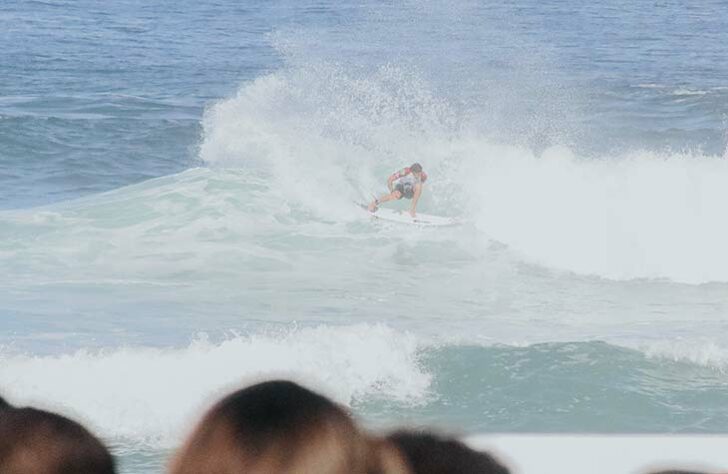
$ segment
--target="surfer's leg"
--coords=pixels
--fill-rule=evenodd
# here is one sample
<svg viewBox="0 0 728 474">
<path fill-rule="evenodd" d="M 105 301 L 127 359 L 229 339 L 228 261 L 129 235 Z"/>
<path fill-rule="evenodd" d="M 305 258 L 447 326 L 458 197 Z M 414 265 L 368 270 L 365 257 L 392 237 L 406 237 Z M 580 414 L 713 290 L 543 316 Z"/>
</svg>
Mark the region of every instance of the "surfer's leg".
<svg viewBox="0 0 728 474">
<path fill-rule="evenodd" d="M 381 196 L 379 199 L 380 202 L 386 202 L 392 200 L 396 200 L 401 199 L 402 195 L 398 190 L 396 190 L 391 193 L 386 195 Z"/>
<path fill-rule="evenodd" d="M 368 209 L 370 212 L 374 212 L 377 208 L 379 204 L 393 200 L 397 200 L 401 198 L 402 194 L 396 190 L 391 193 L 380 196 L 380 198 L 375 200 L 369 204 Z"/>
</svg>

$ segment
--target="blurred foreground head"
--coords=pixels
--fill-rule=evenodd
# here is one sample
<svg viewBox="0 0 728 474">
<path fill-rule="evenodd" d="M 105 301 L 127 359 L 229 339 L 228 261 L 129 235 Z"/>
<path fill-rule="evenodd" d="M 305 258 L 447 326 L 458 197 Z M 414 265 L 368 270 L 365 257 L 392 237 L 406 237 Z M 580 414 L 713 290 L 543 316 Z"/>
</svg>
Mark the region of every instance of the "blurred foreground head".
<svg viewBox="0 0 728 474">
<path fill-rule="evenodd" d="M 251 386 L 228 395 L 209 410 L 170 464 L 172 474 L 225 473 L 266 474 L 274 473 L 289 474 L 408 474 L 406 466 L 398 451 L 384 440 L 371 440 L 360 433 L 347 413 L 328 399 L 289 381 L 271 381 Z"/>
<path fill-rule="evenodd" d="M 489 454 L 471 449 L 461 442 L 451 438 L 447 438 L 424 432 L 404 431 L 399 431 L 391 434 L 388 438 L 405 456 L 414 474 L 509 474 L 509 470 L 493 458 Z"/>
<path fill-rule="evenodd" d="M 675 470 L 664 470 L 662 471 L 658 471 L 650 473 L 653 474 L 709 474 L 701 471 L 697 471 Z"/>
<path fill-rule="evenodd" d="M 59 415 L 45 411 L 27 407 L 23 408 L 12 407 L 0 398 L 0 473 L 5 474 L 111 474 L 115 472 L 113 458 L 102 443 L 78 423 Z"/>
</svg>

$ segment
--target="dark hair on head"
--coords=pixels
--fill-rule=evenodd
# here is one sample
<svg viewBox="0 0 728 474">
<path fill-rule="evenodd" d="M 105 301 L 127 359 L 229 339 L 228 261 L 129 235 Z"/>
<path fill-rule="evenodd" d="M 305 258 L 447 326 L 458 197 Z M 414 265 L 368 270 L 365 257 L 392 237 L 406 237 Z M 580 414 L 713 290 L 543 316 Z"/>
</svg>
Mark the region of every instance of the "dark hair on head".
<svg viewBox="0 0 728 474">
<path fill-rule="evenodd" d="M 420 172 L 422 171 L 422 167 L 421 164 L 417 163 L 415 163 L 410 166 L 410 170 L 413 172 Z"/>
<path fill-rule="evenodd" d="M 7 406 L 0 413 L 0 472 L 6 474 L 115 474 L 114 460 L 105 446 L 81 425 L 60 415 L 32 408 L 14 408 Z"/>
<path fill-rule="evenodd" d="M 701 471 L 696 471 L 676 470 L 665 470 L 663 471 L 659 471 L 653 472 L 650 474 L 708 474 Z"/>
<path fill-rule="evenodd" d="M 465 474 L 509 474 L 509 470 L 489 454 L 471 449 L 461 442 L 452 438 L 448 438 L 425 432 L 405 431 L 398 431 L 387 437 L 399 448 L 407 460 L 414 474 L 448 474 L 452 473 Z"/>
<path fill-rule="evenodd" d="M 360 433 L 347 413 L 327 398 L 304 388 L 292 382 L 279 380 L 260 383 L 232 393 L 213 406 L 203 418 L 172 461 L 170 472 L 174 474 L 188 474 L 210 472 L 220 474 L 244 472 L 248 474 L 308 472 L 323 474 L 365 474 L 383 472 L 405 472 L 387 468 L 390 457 L 385 449 Z"/>
</svg>

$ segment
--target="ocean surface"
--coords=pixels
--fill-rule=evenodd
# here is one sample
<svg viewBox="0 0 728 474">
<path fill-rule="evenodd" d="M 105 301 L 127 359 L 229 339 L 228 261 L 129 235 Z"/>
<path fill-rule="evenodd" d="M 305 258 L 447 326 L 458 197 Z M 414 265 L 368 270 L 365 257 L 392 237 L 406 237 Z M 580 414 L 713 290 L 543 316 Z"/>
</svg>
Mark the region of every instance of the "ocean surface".
<svg viewBox="0 0 728 474">
<path fill-rule="evenodd" d="M 462 433 L 728 433 L 728 60 L 728 16 L 723 1 L 516 2 L 191 1 L 4 0 L 0 5 L 0 394 L 12 402 L 52 409 L 82 421 L 111 444 L 125 474 L 158 472 L 202 411 L 224 393 L 249 382 L 271 377 L 291 377 L 346 404 L 368 428 L 426 425 Z M 461 226 L 433 229 L 373 221 L 352 203 L 384 191 L 388 174 L 418 160 L 430 176 L 418 210 L 462 219 Z"/>
</svg>

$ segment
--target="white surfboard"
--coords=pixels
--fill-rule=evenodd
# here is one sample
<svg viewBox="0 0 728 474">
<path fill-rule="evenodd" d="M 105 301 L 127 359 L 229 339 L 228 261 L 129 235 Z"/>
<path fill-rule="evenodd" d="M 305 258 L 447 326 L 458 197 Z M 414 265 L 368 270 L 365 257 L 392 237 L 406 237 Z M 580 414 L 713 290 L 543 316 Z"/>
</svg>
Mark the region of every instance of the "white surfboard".
<svg viewBox="0 0 728 474">
<path fill-rule="evenodd" d="M 431 215 L 417 212 L 415 219 L 408 213 L 410 212 L 381 207 L 375 212 L 369 212 L 366 205 L 358 204 L 358 206 L 375 218 L 388 221 L 421 226 L 449 226 L 456 225 L 460 223 L 457 219 L 453 218 Z"/>
</svg>

